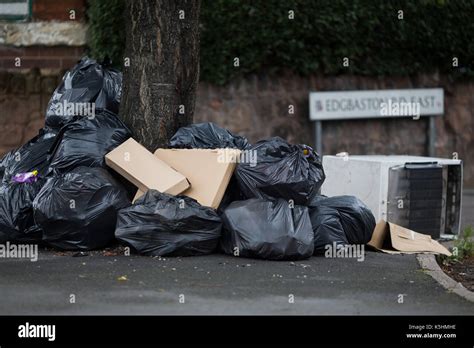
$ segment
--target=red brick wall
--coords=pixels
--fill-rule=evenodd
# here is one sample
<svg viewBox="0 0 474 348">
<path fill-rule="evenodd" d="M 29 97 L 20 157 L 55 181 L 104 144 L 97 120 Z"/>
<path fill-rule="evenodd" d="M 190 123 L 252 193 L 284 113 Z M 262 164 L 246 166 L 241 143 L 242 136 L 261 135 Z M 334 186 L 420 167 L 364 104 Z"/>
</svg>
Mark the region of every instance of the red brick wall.
<svg viewBox="0 0 474 348">
<path fill-rule="evenodd" d="M 32 9 L 32 16 L 34 20 L 51 20 L 66 21 L 70 20 L 70 10 L 75 10 L 75 20 L 80 21 L 84 21 L 85 17 L 86 1 L 84 0 L 33 0 Z"/>
<path fill-rule="evenodd" d="M 0 46 L 0 70 L 9 69 L 25 69 L 36 68 L 59 69 L 67 69 L 75 65 L 77 61 L 81 58 L 84 53 L 84 47 L 60 46 L 54 46 L 50 47 L 44 46 L 15 47 L 7 46 Z M 20 58 L 20 67 L 15 66 L 16 58 Z"/>
</svg>

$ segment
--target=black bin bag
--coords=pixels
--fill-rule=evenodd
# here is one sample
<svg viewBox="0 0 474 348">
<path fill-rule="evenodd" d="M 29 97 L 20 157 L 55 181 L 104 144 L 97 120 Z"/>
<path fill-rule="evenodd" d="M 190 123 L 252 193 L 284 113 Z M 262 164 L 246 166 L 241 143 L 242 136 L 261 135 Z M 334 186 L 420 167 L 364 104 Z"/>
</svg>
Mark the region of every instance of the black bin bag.
<svg viewBox="0 0 474 348">
<path fill-rule="evenodd" d="M 206 149 L 227 148 L 234 148 L 242 150 L 248 149 L 250 145 L 245 137 L 232 134 L 231 132 L 212 123 L 199 123 L 197 124 L 193 124 L 189 126 L 180 128 L 171 139 L 169 145 L 172 148 L 202 148 Z"/>
<path fill-rule="evenodd" d="M 326 206 L 310 207 L 309 209 L 310 217 L 314 235 L 314 254 L 320 254 L 325 252 L 327 246 L 339 248 L 349 244 L 342 225 L 339 213 L 336 209 Z"/>
<path fill-rule="evenodd" d="M 243 162 L 238 164 L 235 174 L 241 191 L 246 198 L 282 198 L 288 200 L 293 200 L 295 204 L 306 205 L 313 196 L 317 194 L 324 180 L 325 176 L 319 155 L 307 145 L 293 145 L 288 143 L 280 137 L 274 137 L 267 140 L 259 141 L 249 151 L 256 151 L 256 163 L 251 161 Z"/>
<path fill-rule="evenodd" d="M 340 225 L 342 226 L 348 244 L 365 244 L 369 242 L 376 224 L 374 216 L 368 207 L 359 199 L 353 196 L 343 195 L 345 196 L 337 196 L 326 198 L 321 198 L 313 199 L 310 203 L 310 210 L 314 216 L 317 216 L 318 211 L 327 212 L 333 211 L 333 217 L 339 216 Z M 339 232 L 334 232 L 333 236 L 337 235 L 339 239 L 343 241 Z M 314 225 L 315 220 L 313 217 L 313 229 L 318 226 Z M 334 222 L 331 222 L 331 226 L 338 225 Z M 329 235 L 330 235 L 330 232 L 325 232 Z"/>
<path fill-rule="evenodd" d="M 36 222 L 43 231 L 43 241 L 54 247 L 67 250 L 89 250 L 104 247 L 113 241 L 117 215 L 118 210 L 131 204 L 124 189 L 104 168 L 77 167 L 70 172 L 49 178 L 36 197 L 33 203 L 34 217 Z"/>
<path fill-rule="evenodd" d="M 50 170 L 56 174 L 65 173 L 79 166 L 98 167 L 106 167 L 104 157 L 109 152 L 128 139 L 131 135 L 130 131 L 120 119 L 113 113 L 106 111 L 101 111 L 92 118 L 76 117 L 59 131 L 56 141 L 51 150 Z"/>
<path fill-rule="evenodd" d="M 31 172 L 37 169 L 39 177 L 44 177 L 48 170 L 49 165 L 48 158 L 48 153 L 55 140 L 56 132 L 45 129 L 41 129 L 39 134 L 20 147 L 7 153 L 0 161 L 0 177 L 4 183 L 9 183 L 14 175 L 17 174 Z"/>
<path fill-rule="evenodd" d="M 94 107 L 95 112 L 105 109 L 118 114 L 120 104 L 122 83 L 122 73 L 117 70 L 110 68 L 108 62 L 100 64 L 94 60 L 87 57 L 84 57 L 70 70 L 65 74 L 60 84 L 54 92 L 48 104 L 46 114 L 46 126 L 53 128 L 58 129 L 69 122 L 73 116 L 90 114 L 90 107 Z"/>
<path fill-rule="evenodd" d="M 292 209 L 289 203 L 282 199 L 275 200 L 249 199 L 249 200 L 233 202 L 226 208 L 222 216 L 224 224 L 223 235 L 221 242 L 221 249 L 227 254 L 242 257 L 257 258 L 273 260 L 295 260 L 308 258 L 313 254 L 314 246 L 314 238 L 307 207 L 295 205 Z"/>
<path fill-rule="evenodd" d="M 44 180 L 40 179 L 38 181 L 30 183 L 2 183 L 0 186 L 0 243 L 4 243 L 7 241 L 18 243 L 40 243 L 42 239 L 41 231 L 35 223 L 33 215 L 33 201 L 44 183 Z"/>
<path fill-rule="evenodd" d="M 154 190 L 148 190 L 145 195 L 141 197 L 131 206 L 119 211 L 115 235 L 117 239 L 132 247 L 140 254 L 152 256 L 194 256 L 212 253 L 216 248 L 221 235 L 222 223 L 216 212 L 211 208 L 202 206 L 195 200 L 185 196 L 174 196 Z"/>
</svg>

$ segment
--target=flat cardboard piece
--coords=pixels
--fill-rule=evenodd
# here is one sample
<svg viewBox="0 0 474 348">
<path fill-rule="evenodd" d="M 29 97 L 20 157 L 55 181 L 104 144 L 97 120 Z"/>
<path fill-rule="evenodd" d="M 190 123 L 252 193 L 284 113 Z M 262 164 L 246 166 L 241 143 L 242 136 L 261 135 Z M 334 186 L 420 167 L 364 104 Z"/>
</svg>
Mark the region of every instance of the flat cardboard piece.
<svg viewBox="0 0 474 348">
<path fill-rule="evenodd" d="M 189 197 L 196 199 L 201 205 L 210 207 L 217 209 L 221 201 L 236 166 L 240 151 L 236 149 L 156 149 L 154 155 L 187 177 L 191 185 L 183 194 Z M 143 194 L 144 190 L 140 190 L 135 196 L 134 201 Z"/>
<path fill-rule="evenodd" d="M 406 253 L 410 254 L 415 253 L 436 253 L 451 256 L 449 250 L 433 239 L 429 235 L 418 233 L 393 223 L 387 222 L 382 219 L 377 224 L 375 228 L 371 239 L 368 244 L 374 248 L 383 252 L 394 254 Z"/>
<path fill-rule="evenodd" d="M 149 189 L 154 189 L 174 195 L 180 194 L 189 187 L 189 183 L 184 175 L 180 173 L 158 158 L 135 140 L 130 138 L 105 156 L 106 164 L 139 188 L 139 190 L 145 191 Z"/>
</svg>

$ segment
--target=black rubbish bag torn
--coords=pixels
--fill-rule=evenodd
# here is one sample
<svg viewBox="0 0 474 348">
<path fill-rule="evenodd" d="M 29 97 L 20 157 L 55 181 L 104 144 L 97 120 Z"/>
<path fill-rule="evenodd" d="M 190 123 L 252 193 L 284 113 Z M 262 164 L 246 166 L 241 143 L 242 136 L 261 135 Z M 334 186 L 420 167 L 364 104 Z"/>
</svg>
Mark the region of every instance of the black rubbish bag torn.
<svg viewBox="0 0 474 348">
<path fill-rule="evenodd" d="M 250 151 L 256 151 L 256 162 L 248 161 L 239 163 L 235 172 L 240 189 L 246 198 L 282 198 L 288 200 L 293 200 L 295 204 L 306 205 L 312 197 L 316 195 L 324 181 L 325 176 L 319 155 L 311 147 L 304 145 L 291 145 L 279 137 L 274 137 L 267 140 L 260 141 L 250 148 Z"/>
<path fill-rule="evenodd" d="M 56 141 L 51 150 L 50 170 L 56 174 L 65 173 L 79 166 L 96 167 L 106 167 L 104 156 L 129 138 L 131 134 L 129 130 L 116 114 L 106 111 L 101 111 L 93 118 L 76 117 L 59 131 Z"/>
<path fill-rule="evenodd" d="M 118 210 L 131 204 L 123 187 L 103 168 L 79 167 L 68 173 L 49 178 L 34 200 L 33 204 L 35 221 L 43 229 L 43 241 L 55 247 L 67 250 L 89 250 L 104 247 L 114 240 L 114 233 Z"/>
<path fill-rule="evenodd" d="M 334 219 L 338 215 L 340 223 L 343 229 L 348 244 L 365 244 L 369 242 L 376 224 L 374 216 L 368 207 L 357 197 L 344 195 L 345 196 L 337 196 L 321 199 L 314 199 L 310 204 L 310 211 L 313 211 L 313 216 L 318 214 L 318 211 L 325 213 L 332 210 Z M 321 227 L 319 230 L 334 240 L 344 241 L 339 231 L 331 230 L 327 230 Z M 313 224 L 318 221 L 312 218 L 314 232 L 318 230 L 318 225 Z M 325 236 L 318 236 L 314 238 L 324 240 Z M 338 225 L 332 221 L 331 228 Z M 337 215 L 334 211 L 337 211 Z"/>
<path fill-rule="evenodd" d="M 22 146 L 15 150 L 13 150 L 6 154 L 4 156 L 0 161 L 0 177 L 5 184 L 11 182 L 13 176 L 17 174 L 31 172 L 37 169 L 39 177 L 44 177 L 48 170 L 49 165 L 48 158 L 48 152 L 55 141 L 56 133 L 45 129 L 41 129 L 39 134 Z"/>
<path fill-rule="evenodd" d="M 314 246 L 315 244 L 314 252 L 315 254 L 324 253 L 327 246 L 336 246 L 336 248 L 342 247 L 349 244 L 344 231 L 339 213 L 336 209 L 326 206 L 310 207 L 309 209 L 310 217 L 314 235 Z"/>
<path fill-rule="evenodd" d="M 309 258 L 313 253 L 314 247 L 314 238 L 307 206 L 295 206 L 291 208 L 288 202 L 282 199 L 275 200 L 251 199 L 250 200 L 233 202 L 226 208 L 222 217 L 224 223 L 223 236 L 221 240 L 221 248 L 227 254 L 236 256 L 274 260 L 293 260 Z"/>
<path fill-rule="evenodd" d="M 174 196 L 154 190 L 148 190 L 145 195 L 140 198 L 131 206 L 119 211 L 115 235 L 117 239 L 131 246 L 140 254 L 152 256 L 194 256 L 212 253 L 216 248 L 221 235 L 222 221 L 212 208 L 202 206 L 195 200 L 185 196 Z"/>
<path fill-rule="evenodd" d="M 70 70 L 65 74 L 60 84 L 54 92 L 48 104 L 46 114 L 46 125 L 52 128 L 59 129 L 70 121 L 73 116 L 92 116 L 99 110 L 105 109 L 118 114 L 120 104 L 122 83 L 122 73 L 109 67 L 108 63 L 100 64 L 94 60 L 87 57 L 84 57 Z"/>
<path fill-rule="evenodd" d="M 171 139 L 169 145 L 172 148 L 202 148 L 206 149 L 227 148 L 234 148 L 242 150 L 248 149 L 250 145 L 245 137 L 232 134 L 231 132 L 212 123 L 201 123 L 197 124 L 193 124 L 189 126 L 180 128 Z"/>
<path fill-rule="evenodd" d="M 7 241 L 19 243 L 40 243 L 42 238 L 41 231 L 35 223 L 33 215 L 33 202 L 45 181 L 41 179 L 31 183 L 4 183 L 0 185 L 0 244 Z"/>
</svg>

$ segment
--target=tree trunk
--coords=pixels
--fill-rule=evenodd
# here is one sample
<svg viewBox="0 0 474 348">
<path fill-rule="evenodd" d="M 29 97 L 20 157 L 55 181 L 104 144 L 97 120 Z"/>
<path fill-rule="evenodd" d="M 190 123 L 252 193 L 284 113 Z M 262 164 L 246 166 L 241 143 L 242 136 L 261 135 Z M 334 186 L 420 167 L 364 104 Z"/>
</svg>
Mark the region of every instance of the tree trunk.
<svg viewBox="0 0 474 348">
<path fill-rule="evenodd" d="M 122 119 L 132 131 L 134 138 L 151 151 L 159 147 L 164 147 L 177 129 L 192 122 L 199 74 L 199 22 L 200 0 L 127 0 L 125 12 L 126 30 L 126 47 L 125 51 L 123 91 L 120 113 Z M 127 68 L 127 57 L 130 63 Z"/>
</svg>

